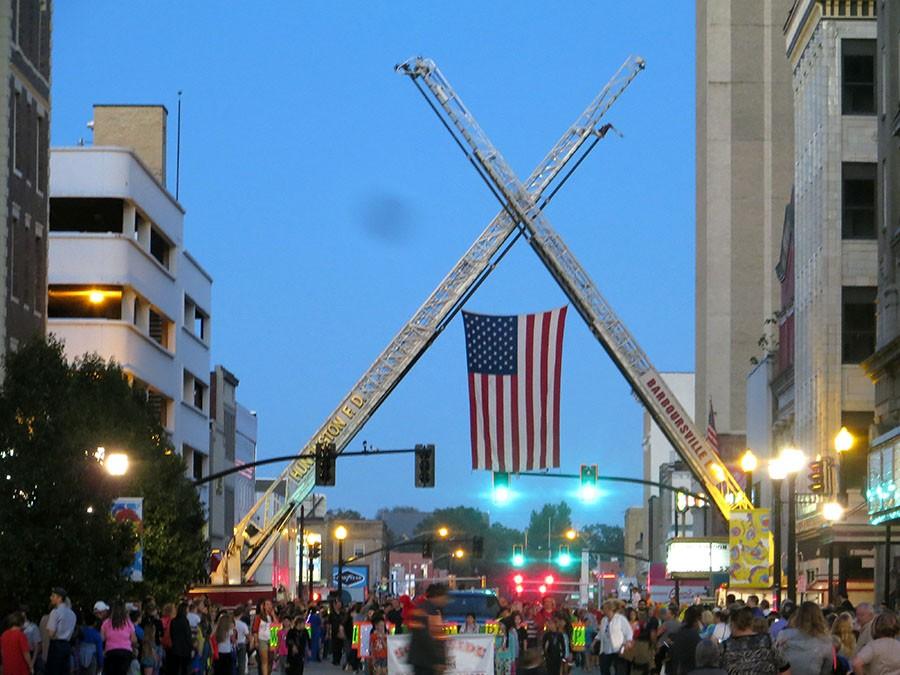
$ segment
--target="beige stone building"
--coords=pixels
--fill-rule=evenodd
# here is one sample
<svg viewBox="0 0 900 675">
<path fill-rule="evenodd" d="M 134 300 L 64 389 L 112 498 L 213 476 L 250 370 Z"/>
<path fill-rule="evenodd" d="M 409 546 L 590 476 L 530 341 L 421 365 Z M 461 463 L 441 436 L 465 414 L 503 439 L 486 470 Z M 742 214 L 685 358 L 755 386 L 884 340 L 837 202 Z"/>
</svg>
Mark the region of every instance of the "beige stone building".
<svg viewBox="0 0 900 675">
<path fill-rule="evenodd" d="M 772 326 L 768 323 L 778 306 L 777 280 L 772 273 L 779 256 L 780 234 L 785 204 L 789 201 L 793 172 L 793 141 L 791 71 L 785 55 L 782 28 L 792 0 L 697 0 L 696 62 L 697 153 L 696 176 L 696 367 L 694 420 L 702 428 L 708 420 L 710 398 L 717 413 L 717 427 L 721 443 L 744 445 L 746 378 L 763 336 L 773 345 Z"/>
<path fill-rule="evenodd" d="M 641 563 L 638 558 L 647 557 L 645 553 L 645 536 L 644 532 L 645 522 L 645 509 L 641 507 L 630 507 L 625 511 L 624 522 L 624 546 L 626 555 L 624 559 L 623 569 L 625 577 L 637 577 L 646 573 L 648 566 Z"/>
<path fill-rule="evenodd" d="M 785 26 L 786 50 L 793 72 L 795 135 L 793 224 L 792 250 L 793 278 L 793 420 L 779 431 L 784 441 L 791 441 L 811 459 L 818 456 L 834 465 L 833 480 L 826 492 L 846 495 L 847 516 L 838 524 L 827 524 L 818 505 L 797 505 L 798 584 L 806 586 L 808 598 L 828 601 L 829 576 L 832 588 L 856 601 L 872 598 L 872 543 L 877 533 L 865 521 L 863 505 L 866 447 L 873 416 L 874 388 L 859 365 L 874 352 L 877 269 L 876 230 L 877 118 L 876 2 L 795 0 Z M 854 449 L 838 458 L 833 440 L 843 425 L 858 439 Z M 794 478 L 798 494 L 810 491 L 806 470 Z"/>
</svg>

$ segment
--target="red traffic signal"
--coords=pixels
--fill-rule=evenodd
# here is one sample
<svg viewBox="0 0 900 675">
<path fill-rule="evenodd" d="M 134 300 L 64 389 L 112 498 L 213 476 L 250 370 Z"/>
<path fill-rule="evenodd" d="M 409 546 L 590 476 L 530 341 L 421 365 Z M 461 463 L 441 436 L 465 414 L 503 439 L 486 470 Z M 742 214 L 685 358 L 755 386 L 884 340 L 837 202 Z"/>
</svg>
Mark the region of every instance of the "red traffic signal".
<svg viewBox="0 0 900 675">
<path fill-rule="evenodd" d="M 544 581 L 547 586 L 549 586 L 553 584 L 555 580 L 555 579 L 552 574 L 548 574 L 545 578 Z"/>
<path fill-rule="evenodd" d="M 521 585 L 523 582 L 523 576 L 520 574 L 516 574 L 513 578 L 514 583 L 517 585 Z"/>
</svg>

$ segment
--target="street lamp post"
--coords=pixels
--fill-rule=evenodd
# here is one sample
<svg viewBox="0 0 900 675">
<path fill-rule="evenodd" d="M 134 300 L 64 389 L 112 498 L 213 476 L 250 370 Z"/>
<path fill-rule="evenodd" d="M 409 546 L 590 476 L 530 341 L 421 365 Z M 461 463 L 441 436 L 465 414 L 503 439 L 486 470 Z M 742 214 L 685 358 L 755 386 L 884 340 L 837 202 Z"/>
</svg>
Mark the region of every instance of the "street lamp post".
<svg viewBox="0 0 900 675">
<path fill-rule="evenodd" d="M 797 560 L 796 533 L 796 494 L 795 475 L 806 466 L 807 458 L 801 450 L 790 447 L 780 450 L 779 459 L 788 482 L 788 538 L 787 543 L 788 553 L 787 560 L 788 596 L 796 598 L 797 578 L 796 564 Z"/>
<path fill-rule="evenodd" d="M 832 529 L 831 536 L 831 540 L 828 547 L 828 586 L 827 601 L 829 605 L 833 605 L 834 601 L 834 534 Z M 844 509 L 839 500 L 823 504 L 822 516 L 831 524 L 843 519 Z"/>
<path fill-rule="evenodd" d="M 781 578 L 782 574 L 781 561 L 781 490 L 783 481 L 787 474 L 786 469 L 780 458 L 769 460 L 768 471 L 773 484 L 773 517 L 774 521 L 773 534 L 774 573 L 773 594 L 776 608 L 781 609 Z"/>
<path fill-rule="evenodd" d="M 756 469 L 758 465 L 758 460 L 754 453 L 748 448 L 740 459 L 740 467 L 746 478 L 747 493 L 751 502 L 755 507 L 756 503 L 754 492 L 753 473 Z"/>
<path fill-rule="evenodd" d="M 343 601 L 342 594 L 342 576 L 344 559 L 343 558 L 343 543 L 347 536 L 347 530 L 343 525 L 339 525 L 334 532 L 335 537 L 338 541 L 338 568 L 337 591 L 339 599 Z"/>
</svg>

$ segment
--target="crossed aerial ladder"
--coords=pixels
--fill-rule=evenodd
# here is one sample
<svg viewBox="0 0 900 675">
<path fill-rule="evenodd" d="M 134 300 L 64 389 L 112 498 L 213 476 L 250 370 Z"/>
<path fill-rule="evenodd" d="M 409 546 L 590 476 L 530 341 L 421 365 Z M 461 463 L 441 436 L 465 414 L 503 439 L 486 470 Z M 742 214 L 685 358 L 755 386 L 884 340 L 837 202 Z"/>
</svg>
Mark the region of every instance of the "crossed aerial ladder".
<svg viewBox="0 0 900 675">
<path fill-rule="evenodd" d="M 526 180 L 521 182 L 433 61 L 418 56 L 396 66 L 396 71 L 409 77 L 502 206 L 499 213 L 338 406 L 281 476 L 297 483 L 292 497 L 269 511 L 276 482 L 241 521 L 213 579 L 220 583 L 238 583 L 252 576 L 282 530 L 314 486 L 314 449 L 317 443 L 332 443 L 341 452 L 520 237 L 524 237 L 549 271 L 628 382 L 639 399 L 727 520 L 732 511 L 746 511 L 753 508 L 746 494 L 660 376 L 623 322 L 619 318 L 546 217 L 543 209 L 612 126 L 603 121 L 604 115 L 644 67 L 643 59 L 630 56 Z"/>
</svg>

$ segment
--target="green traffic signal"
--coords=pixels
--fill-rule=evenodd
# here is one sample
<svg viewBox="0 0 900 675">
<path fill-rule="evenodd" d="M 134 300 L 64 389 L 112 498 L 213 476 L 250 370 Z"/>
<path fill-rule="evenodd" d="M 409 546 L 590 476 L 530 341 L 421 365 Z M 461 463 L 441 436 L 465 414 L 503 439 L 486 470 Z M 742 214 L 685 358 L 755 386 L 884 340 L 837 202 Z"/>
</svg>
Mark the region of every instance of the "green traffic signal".
<svg viewBox="0 0 900 675">
<path fill-rule="evenodd" d="M 557 560 L 558 564 L 562 567 L 566 567 L 570 565 L 572 561 L 572 558 L 569 549 L 568 545 L 560 545 L 559 552 Z"/>
<path fill-rule="evenodd" d="M 522 567 L 525 563 L 524 549 L 523 545 L 513 545 L 513 552 L 511 560 L 513 567 Z"/>
</svg>

